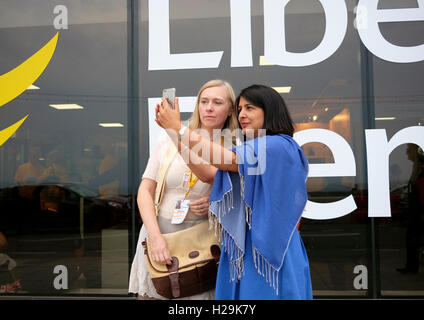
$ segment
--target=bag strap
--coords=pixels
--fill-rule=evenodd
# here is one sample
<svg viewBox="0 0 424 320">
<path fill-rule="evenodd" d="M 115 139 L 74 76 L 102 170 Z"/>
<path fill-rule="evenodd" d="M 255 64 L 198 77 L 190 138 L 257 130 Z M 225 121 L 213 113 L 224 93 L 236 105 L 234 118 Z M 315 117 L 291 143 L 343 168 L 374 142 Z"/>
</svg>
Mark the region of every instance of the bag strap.
<svg viewBox="0 0 424 320">
<path fill-rule="evenodd" d="M 165 154 L 159 170 L 158 182 L 157 183 L 155 195 L 155 203 L 156 215 L 158 215 L 158 209 L 163 197 L 163 192 L 164 190 L 166 177 L 171 164 L 173 161 L 177 153 L 177 150 L 175 146 L 172 142 L 173 141 L 169 141 L 169 146 Z"/>
<path fill-rule="evenodd" d="M 176 298 L 180 297 L 180 290 L 179 275 L 178 271 L 179 267 L 179 261 L 177 257 L 172 257 L 172 261 L 171 259 L 172 264 L 167 266 L 169 272 L 169 276 L 168 276 L 170 281 L 171 289 L 173 297 Z"/>
</svg>

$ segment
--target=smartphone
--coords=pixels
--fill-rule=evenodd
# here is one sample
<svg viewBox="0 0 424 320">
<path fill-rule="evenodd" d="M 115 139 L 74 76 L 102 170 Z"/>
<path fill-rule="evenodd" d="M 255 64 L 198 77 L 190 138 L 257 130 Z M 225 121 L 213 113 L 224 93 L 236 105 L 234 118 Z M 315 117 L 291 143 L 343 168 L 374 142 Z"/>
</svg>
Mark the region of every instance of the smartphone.
<svg viewBox="0 0 424 320">
<path fill-rule="evenodd" d="M 175 88 L 166 88 L 168 89 L 163 89 L 163 97 L 166 98 L 171 108 L 174 109 L 174 102 L 176 90 Z"/>
</svg>

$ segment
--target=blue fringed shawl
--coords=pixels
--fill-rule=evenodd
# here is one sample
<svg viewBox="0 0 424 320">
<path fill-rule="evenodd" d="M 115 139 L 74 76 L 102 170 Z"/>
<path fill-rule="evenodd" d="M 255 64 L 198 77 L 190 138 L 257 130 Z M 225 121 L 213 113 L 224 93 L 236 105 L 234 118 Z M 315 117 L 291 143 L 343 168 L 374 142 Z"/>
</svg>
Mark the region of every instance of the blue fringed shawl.
<svg viewBox="0 0 424 320">
<path fill-rule="evenodd" d="M 241 278 L 243 271 L 243 260 L 245 249 L 246 223 L 251 230 L 252 240 L 252 246 L 255 268 L 278 293 L 278 279 L 277 274 L 281 268 L 292 236 L 300 219 L 307 200 L 306 183 L 308 171 L 308 162 L 300 147 L 290 136 L 281 134 L 272 136 L 264 136 L 249 141 L 233 149 L 237 156 L 239 164 L 239 173 L 217 170 L 210 197 L 210 222 L 220 234 L 223 248 L 230 258 L 230 273 L 232 281 Z"/>
</svg>

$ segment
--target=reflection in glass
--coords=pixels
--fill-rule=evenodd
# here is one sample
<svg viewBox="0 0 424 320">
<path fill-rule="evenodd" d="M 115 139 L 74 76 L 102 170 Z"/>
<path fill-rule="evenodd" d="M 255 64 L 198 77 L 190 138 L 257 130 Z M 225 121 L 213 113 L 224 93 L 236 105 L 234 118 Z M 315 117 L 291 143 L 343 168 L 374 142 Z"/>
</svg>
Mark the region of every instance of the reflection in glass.
<svg viewBox="0 0 424 320">
<path fill-rule="evenodd" d="M 407 144 L 406 154 L 409 160 L 413 163 L 411 175 L 408 184 L 408 205 L 406 213 L 406 259 L 405 266 L 397 269 L 397 271 L 403 274 L 411 273 L 412 274 L 417 274 L 419 270 L 420 260 L 420 256 L 423 250 L 420 246 L 424 244 L 422 241 L 422 236 L 424 224 L 424 156 L 421 149 L 416 144 Z"/>
<path fill-rule="evenodd" d="M 410 144 L 403 144 L 391 152 L 389 165 L 391 217 L 377 219 L 377 233 L 379 261 L 379 276 L 381 283 L 381 296 L 402 296 L 411 297 L 424 295 L 424 274 L 422 269 L 424 248 L 423 235 L 423 211 L 420 178 L 421 166 L 418 146 Z M 402 129 L 415 126 L 421 126 L 424 122 L 423 110 L 424 103 L 422 87 L 424 66 L 424 62 L 406 63 L 391 63 L 375 57 L 373 66 L 375 99 L 375 128 L 386 130 L 388 140 Z M 395 45 L 407 48 L 423 44 L 424 24 L 421 20 L 412 22 L 386 23 L 379 24 L 380 29 L 386 40 Z M 404 6 L 413 8 L 416 4 L 407 2 Z M 387 3 L 386 7 L 393 8 L 394 4 Z"/>
<path fill-rule="evenodd" d="M 0 40 L 2 47 L 0 54 L 0 74 L 9 71 L 39 49 L 41 44 L 58 32 L 58 43 L 49 66 L 32 87 L 1 108 L 0 128 L 5 128 L 26 113 L 30 116 L 13 136 L 0 147 L 0 293 L 34 295 L 91 294 L 127 294 L 129 205 L 128 194 L 128 163 L 126 117 L 127 113 L 126 18 L 126 1 L 103 1 L 101 12 L 93 2 L 69 1 L 65 4 L 72 18 L 68 30 L 54 30 L 52 23 L 54 16 L 52 2 L 45 0 L 34 1 L 32 11 L 26 11 L 27 1 L 5 1 L 5 5 L 10 16 L 0 21 Z M 116 128 L 99 127 L 99 123 L 119 122 L 123 126 Z"/>
</svg>

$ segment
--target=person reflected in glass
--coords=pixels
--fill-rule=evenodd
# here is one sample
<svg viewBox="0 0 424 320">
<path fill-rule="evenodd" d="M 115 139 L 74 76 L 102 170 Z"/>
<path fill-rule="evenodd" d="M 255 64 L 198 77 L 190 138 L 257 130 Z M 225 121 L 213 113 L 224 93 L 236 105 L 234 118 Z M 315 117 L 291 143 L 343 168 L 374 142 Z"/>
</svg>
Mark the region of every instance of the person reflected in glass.
<svg viewBox="0 0 424 320">
<path fill-rule="evenodd" d="M 404 274 L 409 273 L 415 274 L 419 272 L 420 258 L 420 247 L 423 227 L 424 225 L 424 156 L 422 151 L 416 144 L 408 144 L 407 146 L 406 153 L 408 158 L 413 164 L 411 175 L 408 185 L 408 205 L 406 233 L 406 265 L 401 268 L 397 268 L 397 271 Z"/>
<path fill-rule="evenodd" d="M 14 177 L 14 181 L 19 185 L 30 185 L 30 184 L 34 185 L 41 175 L 46 168 L 41 164 L 40 160 L 41 156 L 41 151 L 39 147 L 35 147 L 29 150 L 29 161 L 22 164 L 18 167 Z"/>
<path fill-rule="evenodd" d="M 52 211 L 58 213 L 60 204 L 64 201 L 64 194 L 63 190 L 57 184 L 64 183 L 68 181 L 68 173 L 66 168 L 64 167 L 61 154 L 60 154 L 59 150 L 55 149 L 48 153 L 47 158 L 47 166 L 37 180 L 37 184 L 41 184 L 46 186 L 40 191 L 40 204 L 41 210 Z"/>
<path fill-rule="evenodd" d="M 41 157 L 41 151 L 39 147 L 34 147 L 29 150 L 29 161 L 22 164 L 18 167 L 14 177 L 14 180 L 17 185 L 21 187 L 17 190 L 19 190 L 19 194 L 23 199 L 33 200 L 33 193 L 36 187 L 37 182 L 43 173 L 46 168 L 42 165 L 40 161 Z"/>
<path fill-rule="evenodd" d="M 0 293 L 13 293 L 17 292 L 21 289 L 21 285 L 20 280 L 17 275 L 15 271 L 17 265 L 16 261 L 9 256 L 7 251 L 8 247 L 8 243 L 7 239 L 5 235 L 2 231 L 4 230 L 4 225 L 0 225 Z"/>
<path fill-rule="evenodd" d="M 141 244 L 148 235 L 150 241 L 152 257 L 157 263 L 170 264 L 171 258 L 169 250 L 163 234 L 186 229 L 208 219 L 209 196 L 213 179 L 208 175 L 191 175 L 192 166 L 185 163 L 182 155 L 175 151 L 174 156 L 166 151 L 175 149 L 168 136 L 165 132 L 158 139 L 150 157 L 139 187 L 137 201 L 143 223 L 140 233 L 136 252 L 131 268 L 129 284 L 129 292 L 138 294 L 139 299 L 167 299 L 157 293 L 148 272 L 144 256 L 144 250 Z M 222 140 L 224 145 L 233 145 L 233 141 L 226 139 L 221 130 L 225 129 L 234 130 L 238 126 L 234 108 L 235 104 L 235 95 L 232 87 L 228 82 L 221 80 L 211 80 L 204 84 L 198 92 L 195 108 L 188 125 L 191 130 L 195 130 L 209 138 Z M 158 216 L 155 210 L 155 196 L 162 163 L 170 163 L 165 179 L 165 184 L 162 200 L 158 207 Z M 171 222 L 176 202 L 185 198 L 190 201 L 187 215 L 181 224 L 172 224 Z M 214 289 L 183 299 L 213 299 Z M 188 189 L 190 175 L 195 185 Z"/>
<path fill-rule="evenodd" d="M 46 184 L 53 183 L 51 184 L 60 183 L 64 183 L 68 181 L 68 171 L 65 167 L 63 163 L 63 157 L 58 149 L 54 149 L 48 153 L 47 158 L 47 168 L 44 169 L 42 173 L 37 180 L 37 184 Z"/>
<path fill-rule="evenodd" d="M 99 165 L 98 172 L 99 177 L 105 178 L 101 185 L 98 188 L 99 193 L 100 197 L 117 197 L 118 195 L 119 182 L 116 175 L 112 177 L 107 178 L 105 173 L 111 172 L 110 173 L 114 172 L 113 169 L 117 170 L 116 169 L 118 165 L 118 160 L 113 153 L 112 144 L 103 142 L 100 147 L 100 151 L 104 157 Z"/>
<path fill-rule="evenodd" d="M 197 166 L 194 170 L 195 174 L 210 175 L 214 182 L 210 197 L 210 219 L 221 234 L 221 243 L 222 247 L 217 279 L 215 299 L 242 300 L 267 299 L 312 299 L 312 290 L 308 258 L 300 235 L 296 227 L 300 219 L 307 200 L 306 183 L 308 172 L 308 162 L 301 148 L 293 139 L 294 125 L 282 96 L 272 88 L 262 85 L 252 85 L 242 90 L 236 101 L 239 121 L 245 140 L 243 144 L 231 150 L 227 150 L 220 145 L 204 139 L 188 128 L 179 140 L 172 140 L 179 146 L 184 145 L 189 148 L 199 148 L 209 150 L 209 154 L 221 154 L 221 159 L 208 166 Z M 171 109 L 165 101 L 156 111 L 156 122 L 168 132 L 181 132 L 182 125 L 180 119 L 179 108 Z"/>
</svg>

